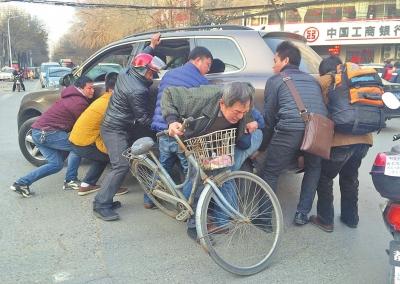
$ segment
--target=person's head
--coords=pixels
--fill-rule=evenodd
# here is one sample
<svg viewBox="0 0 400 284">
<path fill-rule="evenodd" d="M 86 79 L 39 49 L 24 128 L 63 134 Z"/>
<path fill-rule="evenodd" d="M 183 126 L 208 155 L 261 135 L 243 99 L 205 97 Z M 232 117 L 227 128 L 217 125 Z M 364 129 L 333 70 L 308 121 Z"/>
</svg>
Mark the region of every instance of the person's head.
<svg viewBox="0 0 400 284">
<path fill-rule="evenodd" d="M 255 92 L 255 88 L 249 83 L 245 82 L 231 82 L 233 83 L 226 84 L 223 89 L 223 93 L 222 97 L 220 101 L 220 109 L 223 115 L 228 122 L 235 124 L 241 120 L 247 112 L 249 112 L 253 102 L 253 97 Z"/>
<path fill-rule="evenodd" d="M 197 46 L 192 50 L 190 51 L 189 56 L 188 58 L 191 63 L 195 65 L 201 74 L 204 75 L 208 73 L 211 67 L 212 61 L 213 61 L 213 57 L 210 51 L 206 48 L 201 46 Z"/>
<path fill-rule="evenodd" d="M 288 41 L 282 41 L 278 46 L 276 50 L 276 52 L 274 56 L 274 64 L 272 68 L 274 73 L 279 73 L 285 66 L 289 64 L 297 66 L 301 65 L 300 64 L 301 58 L 301 54 L 299 49 L 292 43 Z"/>
<path fill-rule="evenodd" d="M 153 78 L 154 73 L 158 73 L 159 71 L 165 67 L 165 63 L 159 58 L 157 56 L 153 56 L 149 54 L 143 53 L 139 53 L 139 54 L 135 56 L 131 63 L 133 67 L 137 72 L 148 80 L 152 80 Z"/>
<path fill-rule="evenodd" d="M 92 98 L 94 94 L 94 91 L 93 80 L 88 77 L 84 76 L 82 76 L 75 80 L 74 85 L 76 87 L 82 90 L 83 94 L 88 98 Z"/>
<path fill-rule="evenodd" d="M 117 80 L 118 74 L 119 73 L 114 72 L 110 72 L 106 74 L 105 79 L 105 88 L 106 92 L 109 92 L 113 90 L 115 86 Z"/>
<path fill-rule="evenodd" d="M 210 74 L 213 73 L 221 73 L 225 71 L 225 64 L 222 60 L 215 58 L 214 60 L 213 58 L 212 64 L 208 73 Z"/>
<path fill-rule="evenodd" d="M 400 62 L 398 61 L 394 63 L 394 67 L 397 69 L 400 69 Z"/>
<path fill-rule="evenodd" d="M 343 64 L 342 60 L 337 56 L 332 55 L 328 57 L 323 59 L 320 63 L 319 68 L 319 72 L 320 76 L 322 76 L 328 73 L 335 73 L 333 74 L 339 73 L 340 66 Z"/>
</svg>

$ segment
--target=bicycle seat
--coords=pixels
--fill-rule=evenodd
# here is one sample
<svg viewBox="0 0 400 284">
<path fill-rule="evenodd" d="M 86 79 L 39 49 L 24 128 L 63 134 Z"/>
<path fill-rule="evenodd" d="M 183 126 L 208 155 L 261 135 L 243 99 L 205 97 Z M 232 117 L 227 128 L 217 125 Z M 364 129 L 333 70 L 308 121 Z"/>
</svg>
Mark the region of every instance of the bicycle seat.
<svg viewBox="0 0 400 284">
<path fill-rule="evenodd" d="M 153 146 L 155 143 L 152 138 L 148 137 L 144 137 L 137 140 L 132 144 L 131 149 L 131 153 L 136 156 L 144 154 L 150 151 L 150 150 Z"/>
</svg>

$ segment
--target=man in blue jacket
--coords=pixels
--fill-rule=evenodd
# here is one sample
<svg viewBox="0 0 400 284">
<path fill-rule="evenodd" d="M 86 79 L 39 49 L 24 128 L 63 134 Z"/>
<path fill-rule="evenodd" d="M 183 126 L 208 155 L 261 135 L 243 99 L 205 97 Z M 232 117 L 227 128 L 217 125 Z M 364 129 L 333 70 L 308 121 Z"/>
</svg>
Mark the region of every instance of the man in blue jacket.
<svg viewBox="0 0 400 284">
<path fill-rule="evenodd" d="M 165 88 L 173 86 L 190 88 L 210 84 L 204 75 L 208 73 L 212 63 L 213 57 L 211 53 L 206 47 L 198 46 L 193 49 L 189 54 L 189 60 L 185 65 L 169 71 L 162 77 L 158 91 L 156 106 L 151 126 L 154 131 L 159 132 L 168 129 L 168 125 L 162 115 L 161 108 L 161 99 Z M 168 170 L 170 174 L 176 160 L 179 159 L 183 172 L 186 174 L 188 166 L 184 153 L 181 152 L 176 141 L 173 137 L 166 136 L 162 136 L 159 140 L 160 161 L 164 168 Z M 144 206 L 147 210 L 155 206 L 154 205 L 149 198 L 145 194 L 144 199 Z"/>
</svg>

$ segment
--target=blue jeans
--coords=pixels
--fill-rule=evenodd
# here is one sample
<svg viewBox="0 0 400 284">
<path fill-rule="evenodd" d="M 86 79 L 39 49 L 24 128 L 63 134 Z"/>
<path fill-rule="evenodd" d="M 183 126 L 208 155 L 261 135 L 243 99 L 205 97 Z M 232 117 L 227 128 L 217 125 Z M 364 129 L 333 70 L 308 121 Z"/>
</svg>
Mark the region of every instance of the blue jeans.
<svg viewBox="0 0 400 284">
<path fill-rule="evenodd" d="M 160 162 L 170 175 L 172 174 L 172 169 L 177 160 L 179 160 L 182 169 L 184 174 L 186 175 L 188 168 L 188 163 L 185 156 L 184 152 L 179 148 L 178 144 L 174 138 L 166 135 L 159 137 L 159 158 Z M 152 202 L 148 196 L 144 193 L 144 204 L 152 204 Z"/>
<path fill-rule="evenodd" d="M 104 170 L 109 162 L 109 158 L 108 155 L 98 150 L 94 144 L 86 146 L 77 146 L 72 144 L 73 151 L 79 156 L 86 159 L 90 160 L 91 165 L 88 171 L 82 181 L 91 185 L 95 185 L 101 176 Z"/>
<path fill-rule="evenodd" d="M 32 129 L 32 137 L 33 141 L 47 161 L 47 163 L 37 168 L 28 174 L 18 179 L 16 182 L 22 185 L 29 185 L 42 178 L 60 171 L 63 167 L 64 161 L 68 154 L 68 166 L 65 181 L 77 180 L 77 173 L 80 162 L 80 157 L 73 153 L 71 144 L 68 139 L 68 133 L 60 130 L 44 131 L 37 129 Z"/>
<path fill-rule="evenodd" d="M 95 197 L 93 204 L 94 209 L 107 208 L 111 208 L 112 206 L 113 198 L 122 184 L 130 166 L 128 160 L 121 155 L 129 146 L 129 137 L 127 131 L 121 131 L 113 130 L 102 125 L 101 130 L 101 135 L 107 148 L 111 166 L 111 170 L 104 179 L 100 190 Z"/>
<path fill-rule="evenodd" d="M 240 169 L 244 161 L 255 152 L 256 152 L 261 144 L 263 136 L 261 130 L 257 129 L 251 136 L 251 146 L 245 150 L 235 147 L 235 156 L 234 163 L 231 167 L 232 172 Z M 237 197 L 233 181 L 228 181 L 223 184 L 220 189 L 222 194 L 232 207 L 237 208 Z M 215 212 L 214 216 L 215 222 L 218 226 L 222 226 L 229 222 L 229 216 L 219 208 L 215 208 Z M 189 198 L 192 188 L 192 181 L 190 180 L 184 185 L 183 189 L 183 193 L 186 198 Z M 195 228 L 195 220 L 194 215 L 188 220 L 187 224 L 188 228 Z M 198 199 L 202 190 L 203 189 L 198 189 L 195 197 L 193 207 L 194 211 L 195 211 Z M 217 170 L 212 172 L 212 174 L 217 174 L 217 172 L 222 170 Z"/>
</svg>

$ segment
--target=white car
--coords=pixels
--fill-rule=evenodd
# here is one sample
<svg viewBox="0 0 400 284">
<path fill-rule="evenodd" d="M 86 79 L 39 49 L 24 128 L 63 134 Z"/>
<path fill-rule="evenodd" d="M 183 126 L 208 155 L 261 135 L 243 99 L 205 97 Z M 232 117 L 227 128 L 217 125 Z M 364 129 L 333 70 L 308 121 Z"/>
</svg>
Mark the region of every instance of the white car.
<svg viewBox="0 0 400 284">
<path fill-rule="evenodd" d="M 0 72 L 0 80 L 3 80 L 12 81 L 14 77 L 13 74 L 14 69 L 10 67 L 3 67 Z"/>
</svg>

